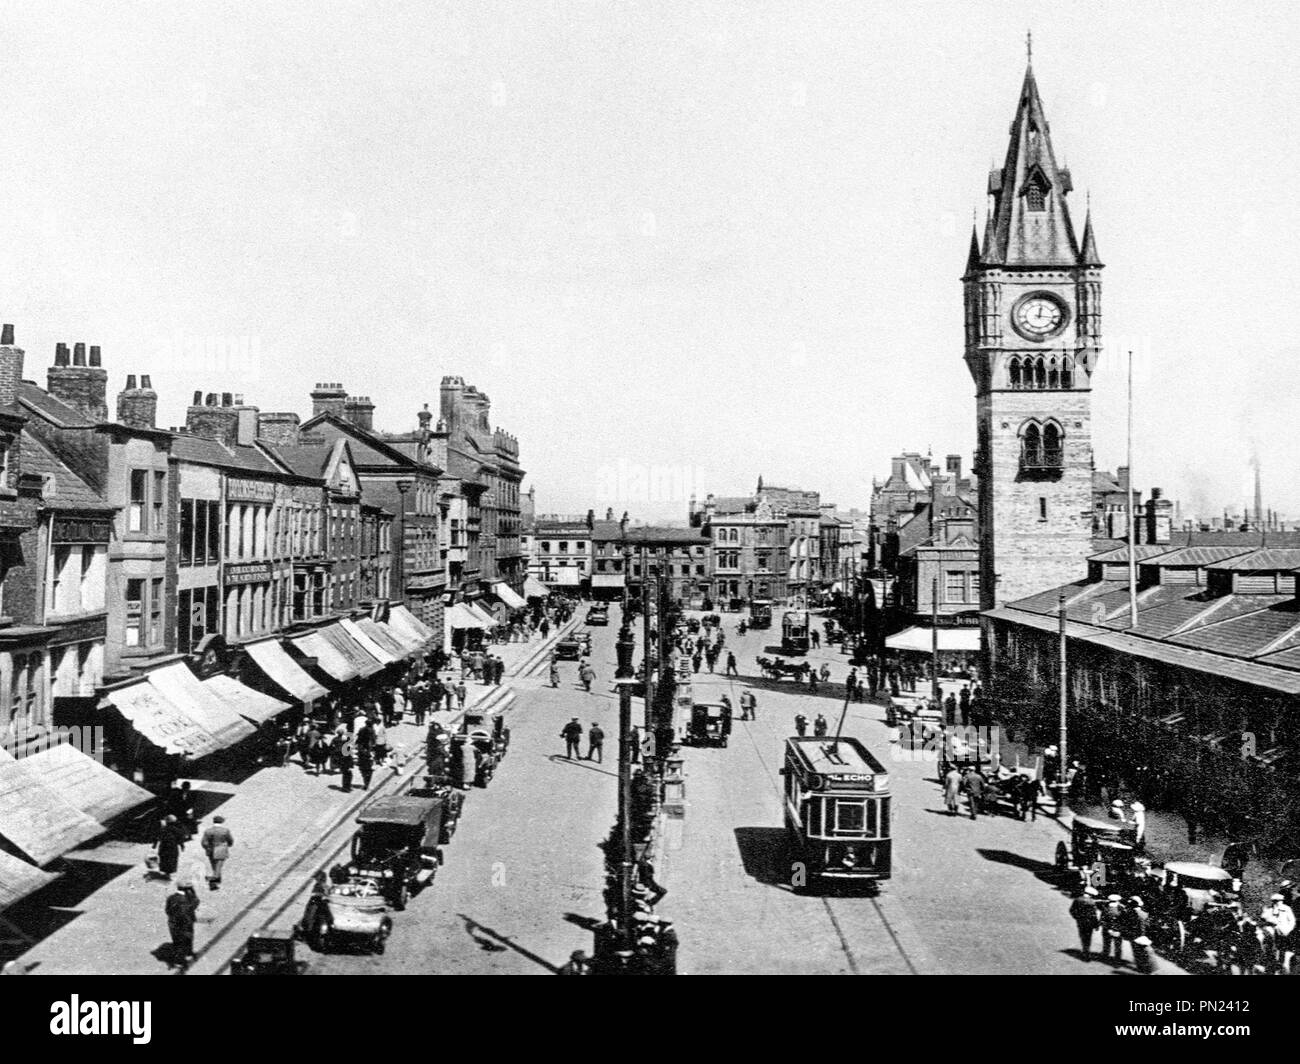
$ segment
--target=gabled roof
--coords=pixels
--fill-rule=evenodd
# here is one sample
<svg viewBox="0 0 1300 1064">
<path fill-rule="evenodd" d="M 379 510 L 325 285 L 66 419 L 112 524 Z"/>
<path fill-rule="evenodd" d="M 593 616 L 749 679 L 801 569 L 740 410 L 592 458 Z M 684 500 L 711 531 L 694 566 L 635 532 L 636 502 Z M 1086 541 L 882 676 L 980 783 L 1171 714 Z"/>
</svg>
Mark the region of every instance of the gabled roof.
<svg viewBox="0 0 1300 1064">
<path fill-rule="evenodd" d="M 217 440 L 190 434 L 181 434 L 176 436 L 170 452 L 180 460 L 199 464 L 264 474 L 283 475 L 283 470 L 257 447 L 241 445 L 228 446 Z"/>
<path fill-rule="evenodd" d="M 43 508 L 55 511 L 98 511 L 112 513 L 116 508 L 107 504 L 103 498 L 54 454 L 47 446 L 31 433 L 23 432 L 20 437 L 20 452 L 23 472 L 49 478 L 49 488 L 42 501 Z"/>
<path fill-rule="evenodd" d="M 1127 563 L 1129 559 L 1129 549 L 1127 543 L 1123 546 L 1114 548 L 1088 558 L 1089 562 L 1116 563 Z M 1134 551 L 1134 556 L 1139 563 L 1144 561 L 1170 552 L 1170 547 L 1166 544 L 1136 544 Z"/>
<path fill-rule="evenodd" d="M 346 459 L 350 461 L 350 445 L 347 438 L 340 437 L 332 442 L 317 444 L 277 445 L 263 444 L 264 449 L 299 477 L 327 481 L 332 488 L 339 464 Z M 358 483 L 355 490 L 361 491 Z"/>
<path fill-rule="evenodd" d="M 24 380 L 18 385 L 18 404 L 58 427 L 67 428 L 81 427 L 79 428 L 93 427 L 96 423 L 79 411 L 46 392 L 33 382 Z"/>
<path fill-rule="evenodd" d="M 1004 165 L 990 175 L 989 191 L 994 197 L 993 221 L 981 255 L 983 265 L 1029 266 L 1075 266 L 1081 258 L 1064 196 L 1073 188 L 1069 173 L 1056 163 L 1047 122 L 1031 66 L 1026 68 Z M 1046 190 L 1044 210 L 1029 211 L 1026 193 L 1036 183 Z"/>
<path fill-rule="evenodd" d="M 1167 551 L 1147 563 L 1163 567 L 1202 567 L 1248 553 L 1250 549 L 1237 546 L 1188 546 Z"/>
<path fill-rule="evenodd" d="M 322 412 L 303 423 L 300 428 L 301 435 L 321 426 L 328 426 L 350 439 L 354 463 L 357 467 L 374 470 L 386 467 L 412 470 L 429 468 L 436 469 L 431 463 L 422 463 L 377 436 L 344 419 L 327 412 Z"/>
<path fill-rule="evenodd" d="M 1234 572 L 1289 571 L 1300 567 L 1300 548 L 1279 548 L 1267 547 L 1207 565 L 1207 569 L 1215 571 L 1230 571 Z"/>
</svg>

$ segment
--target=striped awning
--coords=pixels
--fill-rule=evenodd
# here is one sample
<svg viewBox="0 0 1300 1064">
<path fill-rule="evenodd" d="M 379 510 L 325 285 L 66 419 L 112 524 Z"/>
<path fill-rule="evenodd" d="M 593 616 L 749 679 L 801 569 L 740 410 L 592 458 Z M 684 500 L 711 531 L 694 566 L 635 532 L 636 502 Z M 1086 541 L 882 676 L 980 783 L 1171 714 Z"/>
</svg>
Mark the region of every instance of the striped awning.
<svg viewBox="0 0 1300 1064">
<path fill-rule="evenodd" d="M 256 733 L 256 728 L 239 713 L 215 694 L 182 662 L 176 662 L 147 673 L 147 679 L 167 700 L 187 714 L 218 740 L 222 747 L 228 747 Z"/>
<path fill-rule="evenodd" d="M 303 704 L 327 695 L 327 689 L 313 679 L 285 652 L 278 640 L 273 639 L 246 645 L 244 649 L 263 673 L 279 688 Z"/>
<path fill-rule="evenodd" d="M 545 585 L 532 576 L 528 576 L 525 580 L 524 585 L 524 594 L 530 598 L 547 598 L 550 593 Z"/>
<path fill-rule="evenodd" d="M 493 584 L 493 591 L 510 609 L 519 609 L 526 608 L 527 604 L 526 600 L 521 597 L 507 584 L 503 582 Z"/>
<path fill-rule="evenodd" d="M 7 750 L 0 748 L 0 837 L 38 866 L 47 864 L 85 842 L 102 834 L 104 830 L 100 823 L 78 808 L 42 779 L 38 770 L 30 765 L 28 758 L 15 759 Z"/>
</svg>

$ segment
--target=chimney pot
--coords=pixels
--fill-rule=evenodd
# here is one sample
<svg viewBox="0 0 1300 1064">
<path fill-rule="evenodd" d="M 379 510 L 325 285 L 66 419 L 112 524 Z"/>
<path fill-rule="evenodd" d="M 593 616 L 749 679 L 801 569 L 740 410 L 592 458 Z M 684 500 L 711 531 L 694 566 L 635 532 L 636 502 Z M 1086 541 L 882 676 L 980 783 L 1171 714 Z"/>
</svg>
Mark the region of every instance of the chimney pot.
<svg viewBox="0 0 1300 1064">
<path fill-rule="evenodd" d="M 102 365 L 101 356 L 101 348 L 97 345 L 92 345 L 89 349 L 89 365 L 92 367 L 99 367 Z"/>
<path fill-rule="evenodd" d="M 244 396 L 240 393 L 236 393 L 234 396 L 234 405 L 240 406 L 244 405 Z"/>
<path fill-rule="evenodd" d="M 66 366 L 68 363 L 68 355 L 66 343 L 56 343 L 55 360 L 55 366 Z"/>
<path fill-rule="evenodd" d="M 0 331 L 0 345 L 8 346 L 13 345 L 15 341 L 14 336 L 14 325 L 5 323 Z"/>
<path fill-rule="evenodd" d="M 233 397 L 232 393 L 221 393 L 221 405 L 224 407 L 228 407 L 233 405 Z"/>
<path fill-rule="evenodd" d="M 203 405 L 203 393 L 196 390 L 193 394 L 193 399 L 192 406 L 199 406 Z"/>
<path fill-rule="evenodd" d="M 126 384 L 125 386 L 126 390 L 131 391 L 136 390 L 137 386 L 137 380 L 136 375 L 128 374 L 126 380 Z"/>
<path fill-rule="evenodd" d="M 86 361 L 85 346 L 84 342 L 78 342 L 74 344 L 72 365 L 77 366 L 86 366 Z"/>
<path fill-rule="evenodd" d="M 150 375 L 142 375 L 140 379 L 140 385 L 142 389 L 149 390 L 152 388 Z"/>
</svg>

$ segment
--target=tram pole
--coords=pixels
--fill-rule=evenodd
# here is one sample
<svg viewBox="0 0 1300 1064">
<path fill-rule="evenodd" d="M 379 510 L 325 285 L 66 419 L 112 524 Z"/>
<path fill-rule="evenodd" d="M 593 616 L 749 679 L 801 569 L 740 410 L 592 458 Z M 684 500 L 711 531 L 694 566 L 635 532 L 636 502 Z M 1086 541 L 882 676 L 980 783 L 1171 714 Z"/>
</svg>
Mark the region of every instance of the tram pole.
<svg viewBox="0 0 1300 1064">
<path fill-rule="evenodd" d="M 625 949 L 633 949 L 632 894 L 634 861 L 631 819 L 631 725 L 632 677 L 619 680 L 619 747 L 618 770 L 619 774 L 618 815 L 620 846 L 620 931 Z"/>
</svg>

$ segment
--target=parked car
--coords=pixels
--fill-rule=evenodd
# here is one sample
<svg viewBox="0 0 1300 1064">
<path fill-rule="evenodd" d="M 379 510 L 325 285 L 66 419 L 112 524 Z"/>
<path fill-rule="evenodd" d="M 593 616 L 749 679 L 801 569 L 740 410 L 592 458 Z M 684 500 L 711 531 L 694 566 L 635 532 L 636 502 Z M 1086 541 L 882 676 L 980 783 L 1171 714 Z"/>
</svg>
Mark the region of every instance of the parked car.
<svg viewBox="0 0 1300 1064">
<path fill-rule="evenodd" d="M 296 959 L 296 944 L 294 931 L 279 931 L 263 928 L 250 936 L 241 950 L 231 962 L 229 971 L 234 975 L 301 975 L 308 966 L 306 961 Z"/>
<path fill-rule="evenodd" d="M 432 881 L 440 862 L 439 848 L 445 809 L 443 800 L 436 797 L 419 797 L 405 794 L 378 799 L 364 808 L 357 818 L 359 829 L 352 839 L 352 852 L 348 872 L 353 879 L 371 879 L 379 883 L 384 896 L 397 911 L 404 909 L 410 893 Z"/>
<path fill-rule="evenodd" d="M 609 614 L 608 607 L 602 606 L 593 606 L 588 610 L 585 623 L 590 626 L 608 626 L 609 622 Z"/>
<path fill-rule="evenodd" d="M 308 898 L 304 914 L 294 931 L 318 952 L 326 952 L 345 944 L 365 946 L 375 953 L 383 954 L 393 923 L 377 880 L 349 878 L 342 868 L 342 875 L 325 884 Z"/>
</svg>

